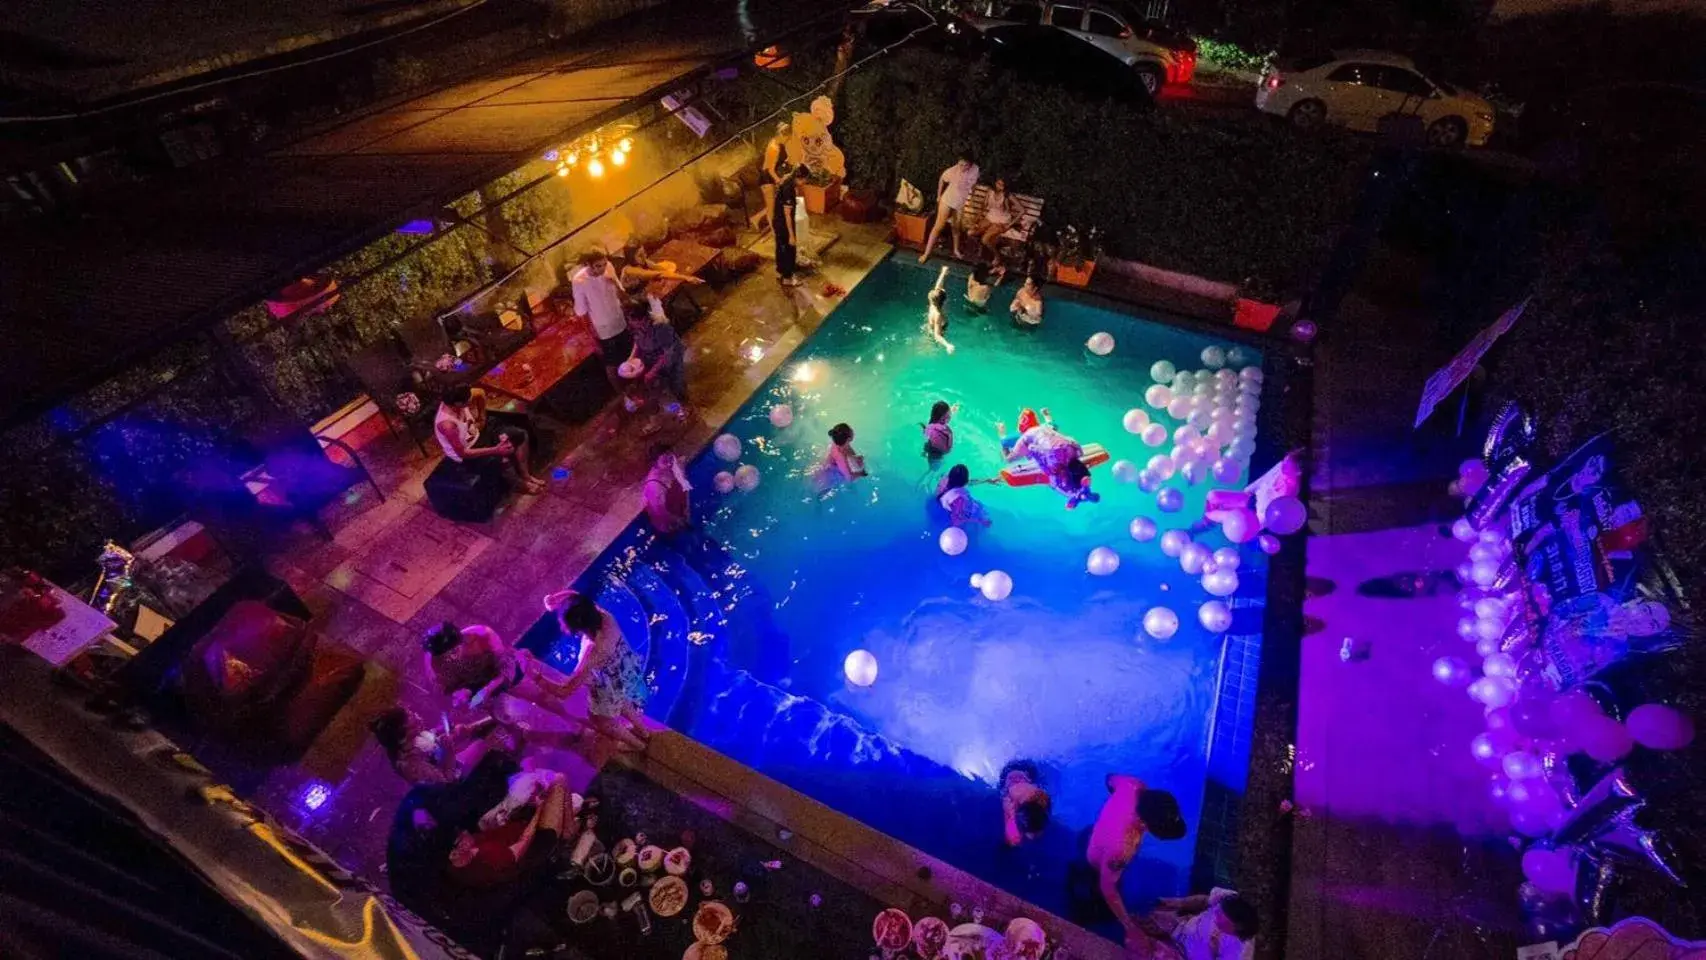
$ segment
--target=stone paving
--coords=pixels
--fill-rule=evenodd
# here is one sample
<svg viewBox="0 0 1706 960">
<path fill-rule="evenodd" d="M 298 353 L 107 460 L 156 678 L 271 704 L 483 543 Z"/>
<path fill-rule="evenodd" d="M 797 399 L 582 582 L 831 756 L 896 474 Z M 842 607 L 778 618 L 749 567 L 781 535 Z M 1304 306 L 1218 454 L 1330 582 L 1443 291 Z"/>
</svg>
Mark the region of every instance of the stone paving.
<svg viewBox="0 0 1706 960">
<path fill-rule="evenodd" d="M 306 601 L 324 638 L 353 649 L 370 661 L 368 686 L 298 765 L 266 771 L 239 787 L 351 870 L 370 879 L 383 875 L 385 824 L 406 787 L 391 771 L 365 728 L 366 720 L 395 700 L 430 718 L 445 710 L 445 700 L 423 682 L 419 639 L 438 622 L 484 623 L 513 638 L 539 616 L 542 596 L 573 581 L 638 513 L 646 450 L 655 442 L 669 442 L 682 454 L 696 453 L 838 302 L 821 294 L 827 282 L 849 290 L 888 252 L 887 225 L 841 224 L 826 220 L 815 228 L 841 234 L 808 284 L 788 292 L 780 288 L 769 265 L 719 290 L 694 290 L 706 313 L 684 338 L 689 351 L 689 394 L 696 412 L 684 425 L 664 417 L 655 436 L 640 436 L 643 423 L 614 404 L 584 425 L 557 427 L 548 491 L 538 497 L 512 497 L 489 523 L 456 525 L 436 516 L 425 502 L 422 482 L 439 460 L 435 449 L 425 457 L 410 444 L 386 438 L 362 452 L 387 499 L 355 502 L 328 519 L 335 536 L 330 543 L 304 532 L 276 554 L 268 565 Z M 549 761 L 584 786 L 605 758 L 600 748 L 554 750 Z M 310 807 L 316 783 L 330 787 L 330 799 Z"/>
</svg>

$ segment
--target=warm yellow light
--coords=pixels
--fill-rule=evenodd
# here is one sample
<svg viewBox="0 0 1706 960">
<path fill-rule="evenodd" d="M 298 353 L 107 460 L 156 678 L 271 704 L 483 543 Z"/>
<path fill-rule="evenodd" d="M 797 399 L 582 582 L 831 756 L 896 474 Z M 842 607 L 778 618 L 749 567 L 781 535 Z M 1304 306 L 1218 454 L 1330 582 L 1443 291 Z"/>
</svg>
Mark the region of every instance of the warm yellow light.
<svg viewBox="0 0 1706 960">
<path fill-rule="evenodd" d="M 627 157 L 625 153 L 619 150 L 612 152 L 610 159 L 612 164 L 619 167 L 625 164 Z"/>
<path fill-rule="evenodd" d="M 560 177 L 567 177 L 570 171 L 566 165 L 559 165 L 556 169 L 556 175 Z"/>
<path fill-rule="evenodd" d="M 815 378 L 816 372 L 809 362 L 803 362 L 797 366 L 793 373 L 791 378 L 796 382 L 804 383 L 809 382 Z"/>
<path fill-rule="evenodd" d="M 578 152 L 570 151 L 566 157 L 566 164 L 572 167 L 578 162 Z"/>
<path fill-rule="evenodd" d="M 631 152 L 632 148 L 632 139 L 624 137 L 618 143 L 618 149 L 624 153 Z"/>
<path fill-rule="evenodd" d="M 601 176 L 604 172 L 604 167 L 601 161 L 595 156 L 589 163 L 587 169 L 590 175 L 596 178 Z"/>
</svg>

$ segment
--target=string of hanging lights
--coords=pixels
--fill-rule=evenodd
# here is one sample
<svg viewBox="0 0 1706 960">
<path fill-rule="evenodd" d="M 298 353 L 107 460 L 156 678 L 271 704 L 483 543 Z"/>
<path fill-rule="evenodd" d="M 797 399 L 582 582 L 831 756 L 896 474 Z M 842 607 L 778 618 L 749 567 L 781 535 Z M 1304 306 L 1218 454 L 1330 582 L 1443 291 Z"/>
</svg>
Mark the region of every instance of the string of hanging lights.
<svg viewBox="0 0 1706 960">
<path fill-rule="evenodd" d="M 584 169 L 591 178 L 601 178 L 609 167 L 619 168 L 625 166 L 634 148 L 634 141 L 630 135 L 633 130 L 632 124 L 607 127 L 584 136 L 566 146 L 548 151 L 543 155 L 545 160 L 556 164 L 555 171 L 557 176 L 566 177 L 577 167 Z"/>
</svg>

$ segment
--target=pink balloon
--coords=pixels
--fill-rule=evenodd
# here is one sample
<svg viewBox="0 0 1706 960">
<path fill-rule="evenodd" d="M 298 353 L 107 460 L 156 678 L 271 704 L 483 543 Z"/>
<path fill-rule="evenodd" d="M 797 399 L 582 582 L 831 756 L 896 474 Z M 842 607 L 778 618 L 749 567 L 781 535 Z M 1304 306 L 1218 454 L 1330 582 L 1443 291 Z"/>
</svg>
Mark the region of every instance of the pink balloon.
<svg viewBox="0 0 1706 960">
<path fill-rule="evenodd" d="M 1543 815 L 1527 809 L 1514 809 L 1511 815 L 1511 824 L 1521 835 L 1532 838 L 1536 838 L 1550 834 L 1551 828 L 1547 818 Z"/>
<path fill-rule="evenodd" d="M 1502 762 L 1502 767 L 1505 773 L 1514 781 L 1526 780 L 1540 777 L 1544 772 L 1540 760 L 1532 754 L 1526 751 L 1517 750 L 1504 755 Z"/>
<path fill-rule="evenodd" d="M 1531 695 L 1529 689 L 1523 689 L 1520 696 L 1509 709 L 1509 719 L 1512 726 L 1526 736 L 1543 739 L 1553 736 L 1557 728 L 1548 713 L 1549 701 Z"/>
<path fill-rule="evenodd" d="M 1501 707 L 1487 710 L 1485 714 L 1486 723 L 1489 730 L 1511 726 L 1511 715 L 1513 707 Z"/>
<path fill-rule="evenodd" d="M 1262 533 L 1257 538 L 1258 547 L 1266 554 L 1271 555 L 1277 554 L 1281 549 L 1282 545 L 1279 539 L 1272 534 Z"/>
<path fill-rule="evenodd" d="M 1646 704 L 1635 708 L 1629 713 L 1625 727 L 1635 742 L 1650 749 L 1661 750 L 1678 750 L 1686 747 L 1692 742 L 1695 730 L 1691 719 L 1686 715 L 1670 707 L 1659 704 Z"/>
<path fill-rule="evenodd" d="M 1565 730 L 1573 730 L 1582 723 L 1595 717 L 1603 716 L 1603 711 L 1596 700 L 1589 694 L 1581 690 L 1574 690 L 1563 694 L 1553 701 L 1549 708 L 1549 714 L 1554 723 Z"/>
<path fill-rule="evenodd" d="M 1624 725 L 1611 718 L 1602 716 L 1581 723 L 1585 724 L 1576 733 L 1584 751 L 1595 760 L 1605 763 L 1613 762 L 1627 755 L 1633 747 L 1634 739 Z"/>
<path fill-rule="evenodd" d="M 1233 543 L 1245 543 L 1257 536 L 1259 532 L 1259 525 L 1252 510 L 1245 508 L 1237 510 L 1228 511 L 1221 524 L 1223 534 Z"/>
</svg>

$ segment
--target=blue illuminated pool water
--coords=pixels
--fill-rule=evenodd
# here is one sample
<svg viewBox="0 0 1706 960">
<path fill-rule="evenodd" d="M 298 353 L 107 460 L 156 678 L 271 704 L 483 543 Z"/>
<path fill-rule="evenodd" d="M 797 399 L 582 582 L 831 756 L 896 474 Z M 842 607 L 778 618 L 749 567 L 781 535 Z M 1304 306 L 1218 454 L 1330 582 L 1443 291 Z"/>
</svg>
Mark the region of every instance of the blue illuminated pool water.
<svg viewBox="0 0 1706 960">
<path fill-rule="evenodd" d="M 1121 428 L 1122 413 L 1140 405 L 1156 359 L 1195 369 L 1209 337 L 1056 297 L 1040 332 L 1015 331 L 1005 318 L 1006 288 L 988 317 L 971 316 L 959 302 L 964 275 L 951 278 L 952 356 L 922 338 L 919 321 L 936 271 L 893 260 L 880 265 L 736 414 L 728 426 L 762 476 L 757 490 L 717 495 L 712 475 L 731 467 L 708 450 L 689 467 L 702 531 L 669 543 L 654 537 L 642 519 L 615 543 L 583 580 L 624 623 L 657 677 L 651 714 L 793 788 L 1045 907 L 1067 915 L 1066 863 L 1105 799 L 1105 776 L 1129 772 L 1176 794 L 1193 833 L 1179 842 L 1147 841 L 1125 884 L 1132 903 L 1185 892 L 1193 859 L 1224 640 L 1200 628 L 1194 612 L 1207 595 L 1152 543 L 1134 543 L 1127 526 L 1140 513 L 1172 528 L 1199 516 L 1206 485 L 1186 489 L 1185 510 L 1165 515 L 1135 486 L 1114 483 L 1110 465 L 1095 470 L 1102 501 L 1070 512 L 1048 488 L 975 487 L 994 522 L 961 556 L 948 557 L 936 545 L 943 524 L 929 503 L 940 472 L 960 461 L 985 478 L 1000 469 L 995 420 L 1012 423 L 1021 405 L 1048 406 L 1065 432 L 1142 464 L 1154 452 Z M 1042 841 L 1011 852 L 1000 845 L 1000 807 L 992 785 L 1005 762 L 1036 761 L 1055 800 L 1054 823 Z M 850 422 L 872 476 L 821 496 L 808 479 L 836 422 Z M 937 398 L 958 403 L 956 450 L 938 467 L 923 458 L 919 425 Z M 1157 604 L 1175 608 L 1183 626 L 1164 644 L 1141 634 L 1142 613 Z M 1008 571 L 1016 586 L 1010 599 L 991 603 L 968 585 L 973 572 Z M 880 673 L 869 689 L 847 683 L 842 662 L 856 648 L 874 653 Z M 1265 596 L 1265 557 L 1246 549 L 1239 598 Z M 1117 549 L 1123 564 L 1113 577 L 1088 576 L 1085 555 L 1099 544 Z M 1105 329 L 1118 345 L 1105 359 L 1085 352 L 1085 339 Z M 1254 602 L 1238 612 L 1233 633 L 1260 631 Z M 777 403 L 792 405 L 793 425 L 776 429 L 768 414 Z"/>
</svg>

